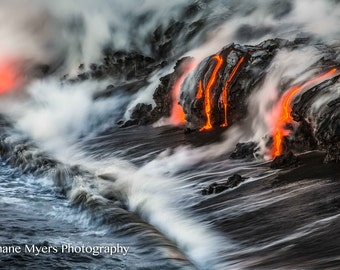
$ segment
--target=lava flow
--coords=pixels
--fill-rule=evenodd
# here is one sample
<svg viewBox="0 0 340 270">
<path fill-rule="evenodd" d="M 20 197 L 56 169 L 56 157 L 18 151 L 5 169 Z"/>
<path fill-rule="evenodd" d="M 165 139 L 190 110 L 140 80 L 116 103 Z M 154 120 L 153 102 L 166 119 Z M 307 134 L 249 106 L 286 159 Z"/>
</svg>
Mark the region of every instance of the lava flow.
<svg viewBox="0 0 340 270">
<path fill-rule="evenodd" d="M 220 125 L 222 126 L 220 127 L 227 127 L 228 125 L 227 112 L 228 100 L 228 93 L 230 88 L 230 84 L 233 80 L 242 63 L 244 62 L 245 58 L 243 55 L 238 61 L 237 63 L 230 74 L 228 79 L 226 83 L 225 84 L 222 94 L 222 100 L 224 108 L 224 123 Z"/>
<path fill-rule="evenodd" d="M 317 77 L 305 83 L 300 86 L 295 86 L 289 89 L 281 98 L 278 104 L 280 113 L 278 118 L 275 124 L 273 138 L 272 157 L 276 157 L 282 154 L 283 150 L 283 137 L 289 135 L 289 131 L 284 127 L 288 124 L 294 121 L 291 115 L 292 108 L 291 107 L 292 100 L 294 99 L 297 94 L 301 93 L 301 91 L 315 84 L 321 83 L 323 81 L 330 78 L 334 74 L 336 73 L 337 69 L 335 68 L 328 72 Z"/>
<path fill-rule="evenodd" d="M 199 83 L 199 87 L 196 97 L 197 99 L 201 99 L 203 96 L 203 84 L 202 79 Z"/>
<path fill-rule="evenodd" d="M 200 131 L 207 130 L 212 128 L 211 119 L 211 112 L 212 114 L 211 106 L 212 108 L 211 99 L 211 89 L 212 87 L 215 83 L 217 78 L 217 74 L 221 67 L 223 63 L 223 59 L 220 55 L 216 55 L 213 57 L 217 62 L 217 63 L 208 82 L 205 90 L 204 101 L 204 105 L 206 117 L 206 124 L 200 130 Z M 200 87 L 204 84 L 200 81 Z M 203 93 L 203 86 L 202 88 L 201 87 Z"/>
<path fill-rule="evenodd" d="M 171 123 L 175 125 L 180 125 L 185 123 L 185 114 L 182 107 L 178 103 L 178 98 L 180 91 L 182 85 L 186 76 L 190 72 L 195 68 L 196 64 L 194 61 L 189 61 L 188 63 L 184 63 L 182 67 L 182 73 L 176 81 L 173 87 L 172 92 L 172 98 L 173 102 L 172 107 L 170 119 Z"/>
<path fill-rule="evenodd" d="M 15 70 L 14 65 L 6 61 L 4 62 L 0 62 L 0 94 L 4 94 L 9 92 L 18 86 L 18 84 L 19 84 L 17 71 Z"/>
</svg>

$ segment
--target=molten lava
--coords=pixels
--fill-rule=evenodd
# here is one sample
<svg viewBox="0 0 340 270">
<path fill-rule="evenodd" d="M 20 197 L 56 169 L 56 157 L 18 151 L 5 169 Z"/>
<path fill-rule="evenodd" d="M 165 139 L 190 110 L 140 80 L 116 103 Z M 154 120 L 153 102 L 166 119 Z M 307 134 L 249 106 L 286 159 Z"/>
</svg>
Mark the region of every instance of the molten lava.
<svg viewBox="0 0 340 270">
<path fill-rule="evenodd" d="M 316 84 L 320 83 L 325 80 L 330 78 L 334 74 L 336 73 L 337 69 L 335 68 L 328 72 L 317 77 L 307 82 L 300 86 L 295 86 L 289 89 L 281 98 L 278 104 L 279 108 L 280 114 L 275 124 L 273 138 L 272 157 L 276 157 L 282 154 L 283 150 L 283 137 L 288 135 L 290 133 L 285 128 L 287 124 L 288 124 L 294 121 L 291 115 L 292 110 L 291 105 L 292 101 L 298 93 L 299 93 L 303 90 Z"/>
<path fill-rule="evenodd" d="M 219 55 L 215 55 L 213 58 L 217 61 L 216 65 L 209 80 L 205 89 L 204 101 L 204 105 L 206 118 L 206 124 L 200 130 L 200 131 L 207 130 L 212 128 L 211 119 L 212 109 L 211 111 L 212 106 L 211 101 L 211 89 L 212 87 L 215 83 L 217 79 L 217 74 L 221 67 L 223 63 L 223 58 Z M 200 85 L 204 85 L 202 81 L 200 81 Z"/>
<path fill-rule="evenodd" d="M 220 127 L 226 127 L 228 126 L 227 115 L 227 109 L 228 103 L 227 98 L 228 100 L 228 94 L 230 86 L 230 84 L 233 80 L 242 63 L 244 62 L 245 58 L 246 57 L 242 56 L 234 67 L 230 74 L 228 79 L 225 84 L 222 94 L 222 99 L 224 110 L 224 123 L 220 125 L 222 126 Z"/>
<path fill-rule="evenodd" d="M 203 96 L 203 83 L 201 80 L 199 83 L 199 87 L 196 97 L 197 99 L 201 99 Z"/>
<path fill-rule="evenodd" d="M 184 123 L 185 123 L 185 114 L 181 106 L 177 103 L 178 97 L 178 96 L 183 79 L 181 80 L 179 80 L 175 83 L 172 94 L 173 103 L 172 108 L 170 120 L 172 124 L 177 125 Z"/>
<path fill-rule="evenodd" d="M 182 107 L 178 104 L 178 98 L 181 88 L 182 85 L 187 74 L 195 68 L 196 64 L 192 61 L 189 62 L 184 64 L 182 73 L 177 80 L 174 85 L 172 89 L 172 99 L 173 101 L 171 114 L 170 119 L 171 123 L 175 125 L 180 125 L 185 123 L 186 122 L 185 118 L 185 114 Z"/>
<path fill-rule="evenodd" d="M 10 63 L 5 61 L 6 62 L 0 62 L 0 94 L 4 94 L 9 92 L 18 86 L 19 83 L 18 78 L 18 73 L 13 64 Z"/>
</svg>

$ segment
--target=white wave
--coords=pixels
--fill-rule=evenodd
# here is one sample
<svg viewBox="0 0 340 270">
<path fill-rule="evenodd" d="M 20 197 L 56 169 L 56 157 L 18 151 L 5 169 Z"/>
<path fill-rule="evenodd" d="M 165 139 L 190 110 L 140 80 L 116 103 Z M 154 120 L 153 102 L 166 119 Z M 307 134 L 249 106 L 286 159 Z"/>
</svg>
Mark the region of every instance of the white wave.
<svg viewBox="0 0 340 270">
<path fill-rule="evenodd" d="M 218 255 L 221 250 L 226 250 L 231 244 L 228 240 L 214 232 L 208 223 L 204 223 L 199 217 L 193 215 L 178 202 L 191 190 L 187 190 L 184 183 L 175 178 L 168 178 L 155 175 L 146 168 L 137 169 L 126 162 L 125 165 L 120 162 L 118 167 L 117 164 L 103 167 L 97 171 L 97 174 L 110 174 L 116 181 L 111 187 L 114 190 L 118 190 L 125 194 L 130 210 L 136 212 L 143 217 L 146 221 L 155 226 L 164 234 L 175 242 L 186 255 L 195 262 L 196 265 L 203 269 L 215 269 L 214 266 L 218 261 Z M 110 190 L 110 186 L 103 186 L 107 193 Z"/>
</svg>

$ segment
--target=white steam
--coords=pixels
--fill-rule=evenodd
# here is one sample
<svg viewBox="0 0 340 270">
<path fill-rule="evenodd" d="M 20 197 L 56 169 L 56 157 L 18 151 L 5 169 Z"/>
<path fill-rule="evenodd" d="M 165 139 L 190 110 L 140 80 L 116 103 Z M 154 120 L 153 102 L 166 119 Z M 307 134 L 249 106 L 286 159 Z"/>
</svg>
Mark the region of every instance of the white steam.
<svg viewBox="0 0 340 270">
<path fill-rule="evenodd" d="M 255 45 L 267 39 L 274 38 L 280 38 L 292 40 L 301 35 L 311 35 L 317 39 L 322 39 L 326 43 L 333 43 L 339 41 L 340 31 L 338 25 L 340 17 L 340 5 L 331 0 L 294 0 L 290 1 L 264 0 L 244 1 L 230 1 L 229 5 L 229 9 L 224 8 L 225 21 L 210 32 L 206 42 L 201 46 L 195 48 L 186 54 L 202 60 L 206 57 L 215 53 L 228 44 L 233 42 L 250 45 Z M 225 5 L 225 1 L 219 0 L 211 2 L 211 5 Z"/>
<path fill-rule="evenodd" d="M 120 113 L 121 106 L 126 103 L 127 98 L 120 95 L 116 95 L 111 98 L 94 100 L 93 96 L 97 91 L 105 88 L 107 82 L 97 82 L 93 81 L 74 84 L 63 84 L 54 79 L 36 81 L 29 86 L 28 89 L 31 99 L 26 102 L 11 100 L 7 102 L 16 109 L 15 111 L 9 110 L 12 117 L 17 120 L 18 127 L 27 133 L 36 141 L 42 144 L 43 148 L 54 153 L 58 158 L 67 157 L 66 150 L 79 140 L 80 136 L 84 135 L 88 136 L 92 126 L 101 127 L 106 129 L 115 124 L 115 122 Z"/>
<path fill-rule="evenodd" d="M 9 55 L 22 61 L 27 65 L 44 64 L 54 65 L 56 64 L 64 66 L 60 74 L 68 73 L 75 67 L 82 63 L 88 64 L 92 62 L 98 62 L 101 57 L 103 46 L 110 45 L 114 50 L 141 51 L 147 56 L 152 53 L 148 39 L 159 24 L 166 24 L 173 18 L 177 18 L 182 6 L 187 4 L 185 0 L 167 1 L 160 2 L 152 0 L 143 1 L 135 0 L 122 1 L 118 4 L 113 0 L 94 1 L 90 0 L 62 0 L 58 1 L 40 0 L 3 0 L 0 5 L 0 56 Z M 136 18 L 145 14 L 149 15 L 143 23 L 139 22 Z"/>
<path fill-rule="evenodd" d="M 170 68 L 165 68 L 155 72 L 150 78 L 147 86 L 142 88 L 131 98 L 131 102 L 128 104 L 127 109 L 124 115 L 125 120 L 131 119 L 130 118 L 130 116 L 133 110 L 137 104 L 141 103 L 150 104 L 154 106 L 155 104 L 154 100 L 153 99 L 153 95 L 160 83 L 159 78 L 160 78 L 174 71 Z"/>
<path fill-rule="evenodd" d="M 332 101 L 333 100 L 335 100 L 340 97 L 340 88 L 338 84 L 336 84 L 327 88 L 327 92 L 320 96 L 316 99 L 312 105 L 310 112 L 312 115 L 315 114 L 321 116 L 319 115 L 323 112 L 320 109 L 326 104 Z"/>
<path fill-rule="evenodd" d="M 43 63 L 52 61 L 56 61 L 55 57 L 59 56 L 65 48 L 65 44 L 60 31 L 59 22 L 50 13 L 40 6 L 36 5 L 37 1 L 31 1 L 25 0 L 21 1 L 17 0 L 2 0 L 0 6 L 0 61 L 4 58 L 11 58 L 15 60 L 19 60 L 26 64 L 31 61 L 35 63 Z"/>
<path fill-rule="evenodd" d="M 338 41 L 340 34 L 338 23 L 340 16 L 340 5 L 332 1 L 313 0 L 273 1 L 256 0 L 251 2 L 247 1 L 230 1 L 229 8 L 226 12 L 226 20 L 209 34 L 207 41 L 202 45 L 186 53 L 186 55 L 193 56 L 199 61 L 219 51 L 225 46 L 233 42 L 254 45 L 270 38 L 280 38 L 292 40 L 298 37 L 310 37 L 316 40 L 321 40 L 326 44 L 333 44 Z M 273 121 L 277 121 L 279 112 L 273 109 L 281 94 L 291 86 L 296 85 L 312 78 L 312 75 L 322 71 L 309 68 L 315 63 L 322 58 L 321 52 L 310 46 L 305 48 L 292 51 L 281 50 L 275 58 L 272 64 L 267 71 L 265 82 L 254 93 L 249 99 L 249 118 L 247 122 L 248 126 L 244 125 L 232 136 L 226 136 L 227 140 L 231 137 L 245 141 L 252 140 L 261 143 L 261 155 L 266 152 L 266 143 L 272 134 Z M 182 91 L 193 91 L 192 83 L 187 79 Z M 332 99 L 335 94 L 325 94 L 318 103 Z M 220 4 L 224 1 L 214 1 L 212 5 Z M 216 148 L 218 154 L 220 148 Z"/>
<path fill-rule="evenodd" d="M 270 67 L 268 68 L 265 81 L 253 95 L 249 97 L 249 115 L 253 116 L 251 118 L 252 128 L 254 136 L 253 139 L 260 142 L 263 136 L 267 135 L 274 123 L 271 121 L 276 121 L 278 112 L 272 110 L 275 103 L 277 102 L 281 92 L 288 89 L 281 89 L 281 87 L 287 88 L 299 82 L 297 81 L 292 81 L 297 79 L 300 83 L 311 76 L 315 70 L 305 71 L 309 66 L 317 61 L 320 57 L 319 53 L 313 48 L 306 48 L 302 50 L 290 51 L 284 50 L 280 51 L 274 59 Z M 284 86 L 280 85 L 285 81 L 291 83 Z"/>
</svg>

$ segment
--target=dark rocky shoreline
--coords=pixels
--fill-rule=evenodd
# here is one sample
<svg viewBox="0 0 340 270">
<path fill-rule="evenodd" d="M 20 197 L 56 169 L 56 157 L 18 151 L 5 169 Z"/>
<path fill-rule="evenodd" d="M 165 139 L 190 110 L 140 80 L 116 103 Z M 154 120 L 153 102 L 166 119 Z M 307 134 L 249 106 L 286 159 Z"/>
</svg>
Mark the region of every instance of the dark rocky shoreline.
<svg viewBox="0 0 340 270">
<path fill-rule="evenodd" d="M 320 51 L 321 58 L 318 62 L 312 63 L 305 69 L 329 70 L 333 68 L 339 69 L 339 64 L 334 56 L 338 55 L 337 48 L 311 42 L 310 38 L 299 38 L 292 41 L 277 39 L 267 40 L 255 46 L 246 46 L 235 44 L 228 45 L 215 55 L 210 56 L 201 62 L 190 77 L 191 88 L 194 84 L 195 89 L 188 89 L 189 83 L 183 83 L 179 102 L 183 108 L 186 120 L 185 132 L 187 133 L 199 130 L 204 124 L 206 117 L 204 110 L 205 97 L 204 93 L 198 96 L 200 85 L 204 87 L 208 84 L 216 67 L 216 55 L 220 56 L 223 61 L 216 74 L 216 80 L 210 90 L 211 94 L 211 122 L 213 129 L 223 125 L 228 127 L 245 121 L 248 115 L 248 99 L 264 79 L 268 67 L 277 53 L 283 49 L 292 51 L 311 46 Z M 322 99 L 329 89 L 337 87 L 340 81 L 340 74 L 335 77 L 314 85 L 293 102 L 291 115 L 297 124 L 297 128 L 287 127 L 293 131 L 293 135 L 284 137 L 283 146 L 285 154 L 291 151 L 298 153 L 313 150 L 322 150 L 327 152 L 324 162 L 340 162 L 340 125 L 339 98 L 323 104 L 316 114 L 311 111 L 312 104 L 318 99 Z M 117 74 L 109 67 L 120 66 L 127 73 L 132 69 L 141 70 L 142 74 L 134 74 L 123 80 L 121 85 L 116 86 L 110 85 L 104 90 L 95 95 L 93 99 L 106 98 L 120 91 L 131 93 L 136 93 L 140 88 L 147 85 L 147 77 L 156 69 L 160 67 L 156 62 L 162 61 L 162 57 L 153 60 L 138 54 L 121 54 L 108 51 L 103 63 L 98 65 L 92 64 L 89 70 L 84 73 L 80 73 L 77 80 L 83 80 L 91 78 L 106 78 Z M 126 121 L 121 120 L 117 123 L 123 128 L 138 125 L 150 125 L 163 118 L 170 117 L 173 104 L 172 90 L 175 83 L 183 74 L 183 67 L 192 59 L 184 58 L 177 61 L 172 73 L 160 78 L 159 85 L 154 91 L 153 98 L 155 105 L 144 103 L 139 103 L 131 110 L 130 119 Z M 225 95 L 227 109 L 223 107 L 221 99 L 223 94 Z M 248 152 L 253 150 L 254 155 L 256 147 L 251 146 Z M 138 68 L 132 67 L 138 62 Z M 227 94 L 221 91 L 226 88 Z M 272 143 L 269 137 L 268 146 Z M 288 88 L 283 86 L 282 91 Z M 72 78 L 69 82 L 75 82 Z M 121 56 L 123 60 L 118 60 Z M 285 84 L 289 84 L 288 80 Z"/>
</svg>

